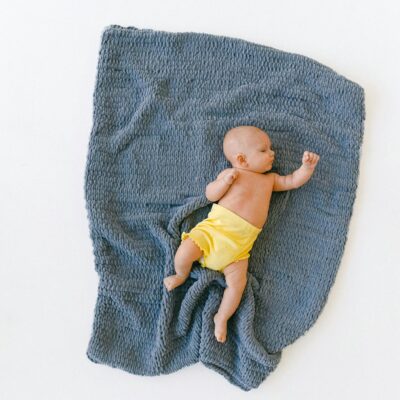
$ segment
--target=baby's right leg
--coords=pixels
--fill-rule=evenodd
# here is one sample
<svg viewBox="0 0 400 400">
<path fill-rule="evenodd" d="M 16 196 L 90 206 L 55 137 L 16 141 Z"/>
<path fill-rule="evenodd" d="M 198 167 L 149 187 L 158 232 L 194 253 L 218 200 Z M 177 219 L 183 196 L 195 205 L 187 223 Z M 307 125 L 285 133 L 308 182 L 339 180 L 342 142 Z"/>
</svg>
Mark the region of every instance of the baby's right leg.
<svg viewBox="0 0 400 400">
<path fill-rule="evenodd" d="M 189 275 L 194 261 L 199 259 L 203 253 L 201 249 L 188 237 L 188 238 L 183 241 L 178 248 L 174 259 L 174 263 L 176 274 L 169 276 L 164 279 L 164 284 L 169 292 L 176 287 L 180 285 L 186 280 Z"/>
</svg>

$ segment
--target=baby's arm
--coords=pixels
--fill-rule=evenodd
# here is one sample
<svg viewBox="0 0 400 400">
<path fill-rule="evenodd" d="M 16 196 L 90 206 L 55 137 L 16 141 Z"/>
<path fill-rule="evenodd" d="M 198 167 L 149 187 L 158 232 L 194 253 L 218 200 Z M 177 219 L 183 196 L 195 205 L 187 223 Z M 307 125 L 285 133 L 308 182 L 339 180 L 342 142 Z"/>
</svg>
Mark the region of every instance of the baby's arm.
<svg viewBox="0 0 400 400">
<path fill-rule="evenodd" d="M 302 166 L 291 174 L 286 176 L 281 176 L 273 172 L 274 180 L 273 191 L 284 191 L 298 188 L 306 183 L 311 177 L 318 162 L 320 157 L 316 154 L 311 152 L 305 151 L 303 155 Z"/>
<path fill-rule="evenodd" d="M 229 168 L 224 170 L 217 176 L 216 180 L 208 184 L 206 188 L 206 195 L 207 199 L 213 202 L 218 201 L 227 191 L 230 187 L 233 182 L 238 176 L 238 172 L 233 168 Z"/>
</svg>

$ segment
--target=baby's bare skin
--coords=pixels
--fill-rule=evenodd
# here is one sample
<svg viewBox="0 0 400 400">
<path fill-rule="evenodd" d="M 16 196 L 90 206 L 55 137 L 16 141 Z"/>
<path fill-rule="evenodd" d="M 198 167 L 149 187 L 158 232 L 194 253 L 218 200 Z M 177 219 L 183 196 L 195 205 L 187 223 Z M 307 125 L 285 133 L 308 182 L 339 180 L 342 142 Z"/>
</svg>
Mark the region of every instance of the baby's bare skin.
<svg viewBox="0 0 400 400">
<path fill-rule="evenodd" d="M 206 188 L 206 198 L 232 211 L 258 228 L 262 228 L 267 220 L 271 196 L 273 191 L 284 191 L 298 188 L 304 184 L 310 179 L 319 160 L 319 155 L 307 151 L 303 153 L 302 166 L 291 174 L 286 176 L 281 176 L 275 173 L 264 174 L 271 169 L 275 156 L 270 139 L 267 133 L 254 126 L 240 126 L 231 129 L 225 134 L 223 146 L 225 155 L 232 164 L 232 168 L 225 169 L 218 176 L 216 180 L 208 184 Z M 227 321 L 233 315 L 240 303 L 247 279 L 248 258 L 232 263 L 223 269 L 227 285 L 218 311 L 214 317 L 216 339 L 220 342 L 225 342 L 227 330 Z M 180 285 L 187 279 L 194 261 L 199 259 L 203 252 L 192 240 L 185 240 L 180 245 L 175 256 L 175 269 L 177 273 L 164 279 L 164 283 L 169 291 Z"/>
<path fill-rule="evenodd" d="M 232 211 L 258 228 L 262 228 L 266 222 L 272 193 L 274 181 L 272 175 L 265 175 L 236 167 L 225 170 L 222 178 L 215 183 L 221 184 L 222 188 L 227 184 L 228 190 L 218 202 L 218 204 Z M 227 182 L 233 178 L 233 182 L 230 186 Z M 213 188 L 209 186 L 209 193 Z M 214 190 L 218 187 L 214 185 Z"/>
<path fill-rule="evenodd" d="M 286 177 L 281 177 L 275 173 L 263 174 L 244 169 L 237 167 L 229 168 L 223 171 L 222 177 L 213 182 L 213 187 L 208 187 L 209 193 L 220 190 L 223 191 L 227 186 L 227 190 L 223 196 L 218 202 L 218 204 L 234 212 L 255 226 L 262 229 L 267 220 L 272 191 L 278 191 L 294 189 L 302 185 L 301 181 L 310 178 L 314 169 L 303 164 L 303 167 L 296 171 L 296 177 L 279 184 L 278 178 L 288 178 Z M 305 160 L 309 157 L 314 159 L 316 163 L 320 157 L 309 152 L 305 152 L 302 160 Z"/>
</svg>

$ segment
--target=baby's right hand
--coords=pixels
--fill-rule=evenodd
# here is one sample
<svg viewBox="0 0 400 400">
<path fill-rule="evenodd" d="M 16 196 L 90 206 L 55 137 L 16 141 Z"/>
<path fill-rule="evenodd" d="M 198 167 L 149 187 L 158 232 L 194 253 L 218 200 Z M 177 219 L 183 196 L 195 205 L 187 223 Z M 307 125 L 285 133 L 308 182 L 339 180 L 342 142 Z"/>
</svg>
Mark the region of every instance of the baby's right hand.
<svg viewBox="0 0 400 400">
<path fill-rule="evenodd" d="M 225 175 L 223 179 L 226 180 L 224 181 L 230 185 L 232 184 L 234 180 L 238 177 L 239 173 L 238 171 L 234 169 L 235 170 L 231 171 Z"/>
</svg>

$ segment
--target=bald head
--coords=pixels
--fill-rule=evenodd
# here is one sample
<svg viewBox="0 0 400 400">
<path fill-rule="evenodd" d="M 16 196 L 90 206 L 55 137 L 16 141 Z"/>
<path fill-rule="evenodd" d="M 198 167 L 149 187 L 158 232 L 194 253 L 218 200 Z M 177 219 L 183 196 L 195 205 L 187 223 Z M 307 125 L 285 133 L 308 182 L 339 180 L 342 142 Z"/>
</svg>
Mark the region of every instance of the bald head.
<svg viewBox="0 0 400 400">
<path fill-rule="evenodd" d="M 226 158 L 230 161 L 233 166 L 237 163 L 236 155 L 240 153 L 247 155 L 249 149 L 251 149 L 260 144 L 261 141 L 265 140 L 265 136 L 269 135 L 261 129 L 257 127 L 253 126 L 237 126 L 227 131 L 224 137 L 223 146 L 223 151 Z"/>
</svg>

